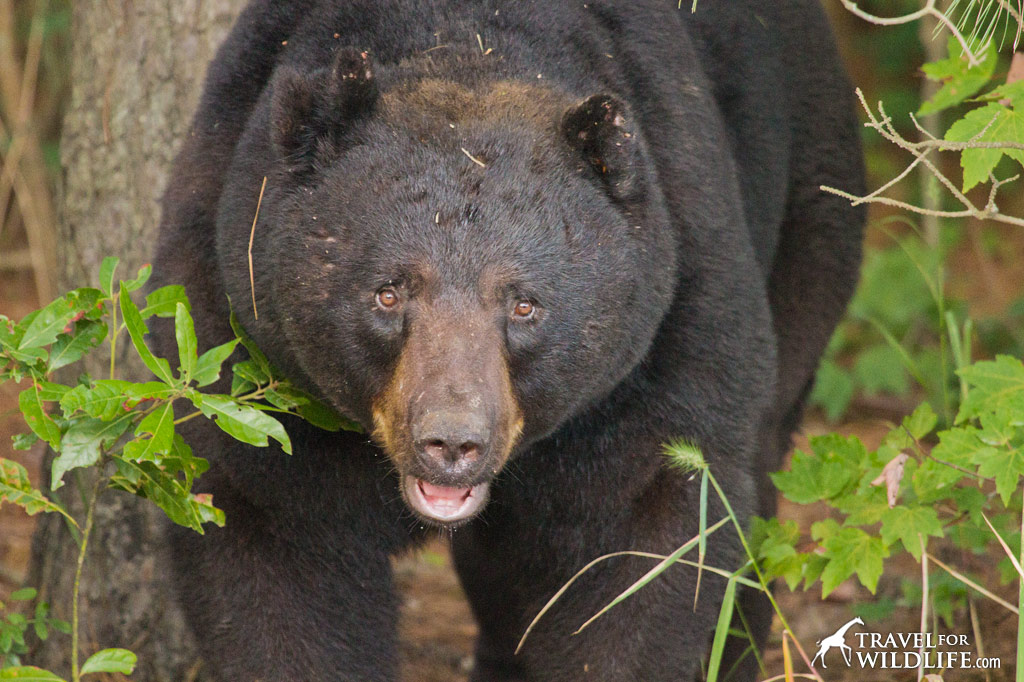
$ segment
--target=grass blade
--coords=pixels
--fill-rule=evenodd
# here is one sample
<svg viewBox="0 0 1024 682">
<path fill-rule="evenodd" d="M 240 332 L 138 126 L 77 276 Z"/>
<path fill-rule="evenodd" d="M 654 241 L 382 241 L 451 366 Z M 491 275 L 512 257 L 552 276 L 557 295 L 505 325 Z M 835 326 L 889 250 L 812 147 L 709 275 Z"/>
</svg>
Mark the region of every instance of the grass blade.
<svg viewBox="0 0 1024 682">
<path fill-rule="evenodd" d="M 978 592 L 987 598 L 1000 605 L 1016 615 L 1019 613 L 1018 608 L 1014 606 L 956 570 L 947 565 L 933 555 L 927 554 L 928 560 L 938 566 L 950 575 L 964 584 Z"/>
<path fill-rule="evenodd" d="M 732 577 L 727 583 L 715 631 L 709 662 L 708 673 L 706 678 L 707 682 L 717 682 L 718 675 L 721 665 L 725 643 L 728 636 L 734 608 L 736 588 L 736 580 Z"/>
<path fill-rule="evenodd" d="M 578 634 L 598 618 L 615 606 L 645 586 L 679 560 L 682 556 L 690 551 L 700 540 L 702 534 L 698 534 L 676 550 L 620 594 L 597 613 L 580 626 L 574 634 Z M 716 530 L 729 520 L 728 517 L 721 520 L 709 529 L 705 536 Z"/>
<path fill-rule="evenodd" d="M 785 678 L 785 682 L 794 682 L 794 672 L 791 654 L 788 641 L 788 634 L 784 632 L 782 637 L 783 659 L 783 665 Z"/>
<path fill-rule="evenodd" d="M 702 472 L 700 488 L 699 505 L 698 555 L 698 572 L 694 597 L 693 610 L 696 611 L 699 598 L 704 561 L 706 554 L 707 514 L 708 469 L 704 468 Z"/>
<path fill-rule="evenodd" d="M 1024 571 L 1018 559 L 984 513 L 981 515 L 995 536 L 1013 565 L 1019 576 L 1019 582 L 1024 581 Z"/>
<path fill-rule="evenodd" d="M 576 580 L 594 566 L 603 561 L 614 557 L 632 555 L 648 556 L 663 559 L 659 566 L 666 563 L 671 559 L 676 560 L 685 553 L 684 548 L 692 548 L 698 539 L 694 537 L 677 550 L 674 554 L 666 557 L 631 551 L 622 551 L 609 554 L 596 558 L 584 566 L 555 593 L 533 619 L 525 631 L 518 644 L 514 653 L 518 654 L 529 635 L 539 621 L 553 606 Z M 708 529 L 708 534 L 716 530 L 726 523 L 728 519 L 723 519 Z M 679 557 L 673 558 L 677 552 Z"/>
<path fill-rule="evenodd" d="M 1016 669 L 1016 682 L 1024 682 L 1024 619 L 1018 615 L 1017 638 Z M 1024 574 L 1018 581 L 1018 612 L 1024 611 Z M 1020 561 L 1016 561 L 1016 568 L 1020 571 L 1021 562 L 1024 561 L 1024 545 L 1022 543 Z M 1022 513 L 1021 534 L 1021 540 L 1024 544 L 1024 513 Z"/>
</svg>

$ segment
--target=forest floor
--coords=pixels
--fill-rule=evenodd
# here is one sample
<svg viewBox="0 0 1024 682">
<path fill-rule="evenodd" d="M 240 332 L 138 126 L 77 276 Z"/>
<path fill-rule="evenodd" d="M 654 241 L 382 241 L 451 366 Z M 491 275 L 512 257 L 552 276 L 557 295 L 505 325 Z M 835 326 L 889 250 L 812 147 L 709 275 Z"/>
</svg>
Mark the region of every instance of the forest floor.
<svg viewBox="0 0 1024 682">
<path fill-rule="evenodd" d="M 396 577 L 403 594 L 401 627 L 403 682 L 464 682 L 468 679 L 475 625 L 452 568 L 446 544 L 440 539 L 430 542 L 423 550 L 395 560 Z M 793 593 L 782 587 L 777 591 L 781 607 L 809 658 L 815 654 L 816 642 L 855 616 L 854 604 L 869 604 L 858 612 L 865 614 L 865 632 L 916 632 L 919 628 L 919 609 L 899 606 L 902 580 L 919 576 L 920 567 L 909 559 L 895 571 L 887 570 L 874 596 L 850 580 L 822 601 L 817 590 Z M 975 601 L 984 656 L 1000 657 L 1003 669 L 991 672 L 949 671 L 944 679 L 993 682 L 1012 679 L 1016 619 L 986 599 Z M 0 507 L 0 602 L 21 585 L 27 574 L 34 520 L 9 503 Z M 39 479 L 40 456 L 36 453 L 12 452 L 9 436 L 24 430 L 16 405 L 17 389 L 0 386 L 0 456 L 23 462 L 36 483 Z M 0 312 L 17 320 L 36 306 L 30 277 L 6 274 L 0 277 Z M 827 659 L 833 665 L 822 671 L 827 681 L 860 682 L 916 680 L 915 671 L 874 671 L 844 666 L 838 653 L 834 652 Z M 896 415 L 863 412 L 837 428 L 840 432 L 858 435 L 869 448 L 875 447 Z M 826 513 L 823 507 L 793 505 L 781 500 L 780 517 L 797 520 L 804 530 Z M 764 655 L 768 678 L 782 673 L 781 625 L 776 617 L 771 643 Z M 956 627 L 950 631 L 940 626 L 939 632 L 964 634 L 971 643 L 971 650 L 978 655 L 976 633 L 972 632 L 966 607 L 956 612 Z M 806 443 L 806 436 L 834 429 L 811 413 L 797 438 L 797 448 Z M 980 572 L 996 563 L 989 557 L 956 557 Z M 1006 600 L 1016 601 L 1011 587 L 1000 592 Z M 896 608 L 875 608 L 873 617 L 870 606 L 896 602 Z M 848 643 L 856 647 L 856 638 L 848 638 Z M 614 610 L 604 617 L 615 618 Z M 796 660 L 797 670 L 804 669 Z"/>
</svg>

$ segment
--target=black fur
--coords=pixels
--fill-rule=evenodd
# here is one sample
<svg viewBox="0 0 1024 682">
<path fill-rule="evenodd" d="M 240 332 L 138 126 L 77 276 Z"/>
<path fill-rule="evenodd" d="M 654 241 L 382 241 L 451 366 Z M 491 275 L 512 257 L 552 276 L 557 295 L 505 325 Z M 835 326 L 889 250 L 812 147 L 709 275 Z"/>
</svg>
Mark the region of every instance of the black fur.
<svg viewBox="0 0 1024 682">
<path fill-rule="evenodd" d="M 529 620 L 578 569 L 601 554 L 629 549 L 668 553 L 696 533 L 697 484 L 665 467 L 661 444 L 681 436 L 699 443 L 739 514 L 772 514 L 775 498 L 763 472 L 778 468 L 821 353 L 856 283 L 863 213 L 817 189 L 823 183 L 861 193 L 863 173 L 850 91 L 817 0 L 700 2 L 695 15 L 670 1 L 253 0 L 212 63 L 200 107 L 167 189 L 157 267 L 160 281 L 187 284 L 203 346 L 229 339 L 227 295 L 231 296 L 244 326 L 282 370 L 373 431 L 373 401 L 387 389 L 413 318 L 379 315 L 372 296 L 382 285 L 396 286 L 410 302 L 409 316 L 439 309 L 499 327 L 523 429 L 511 459 L 494 478 L 484 512 L 452 535 L 456 564 L 481 630 L 473 681 L 692 680 L 705 654 L 724 582 L 705 571 L 699 604 L 693 613 L 695 571 L 678 565 L 575 637 L 571 632 L 652 566 L 645 558 L 609 559 L 579 580 L 541 621 L 518 657 L 512 653 Z M 202 536 L 172 532 L 183 602 L 211 668 L 222 681 L 396 680 L 395 599 L 388 558 L 419 541 L 423 525 L 402 504 L 394 462 L 365 435 L 326 433 L 289 421 L 296 454 L 248 448 L 201 424 L 188 435 L 194 447 L 214 463 L 200 483 L 228 513 L 228 525 Z M 707 564 L 731 570 L 743 563 L 739 544 L 725 528 L 710 540 Z M 249 232 L 263 177 L 268 181 L 254 240 L 255 290 L 260 319 L 253 317 L 246 260 Z M 506 304 L 524 298 L 537 303 L 537 317 L 528 324 L 508 324 Z M 748 617 L 763 639 L 771 617 L 757 598 L 745 596 Z M 753 679 L 750 656 L 735 677 Z M 743 646 L 728 649 L 727 670 Z"/>
</svg>

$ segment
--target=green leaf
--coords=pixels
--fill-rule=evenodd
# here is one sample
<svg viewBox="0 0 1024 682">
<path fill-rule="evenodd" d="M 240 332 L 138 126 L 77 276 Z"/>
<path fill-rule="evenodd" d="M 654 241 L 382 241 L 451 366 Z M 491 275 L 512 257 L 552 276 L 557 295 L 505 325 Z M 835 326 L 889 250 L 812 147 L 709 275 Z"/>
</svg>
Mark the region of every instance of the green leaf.
<svg viewBox="0 0 1024 682">
<path fill-rule="evenodd" d="M 278 383 L 277 389 L 267 388 L 264 393 L 266 400 L 276 407 L 298 415 L 311 424 L 323 430 L 332 431 L 344 430 L 362 433 L 363 429 L 361 425 L 340 415 L 327 405 L 311 395 L 286 383 Z M 244 382 L 242 386 L 248 385 L 253 386 L 248 382 Z"/>
<path fill-rule="evenodd" d="M 35 443 L 39 441 L 39 436 L 31 432 L 29 433 L 17 434 L 12 437 L 12 448 L 15 450 L 22 450 L 22 451 L 30 449 Z"/>
<path fill-rule="evenodd" d="M 201 355 L 198 359 L 192 377 L 197 386 L 202 387 L 214 383 L 219 379 L 222 365 L 230 356 L 240 341 L 236 339 L 210 349 Z"/>
<path fill-rule="evenodd" d="M 865 490 L 855 490 L 834 500 L 832 504 L 843 513 L 847 515 L 845 523 L 852 526 L 869 525 L 880 521 L 885 512 L 889 510 L 885 486 L 870 486 Z"/>
<path fill-rule="evenodd" d="M 34 612 L 33 625 L 36 636 L 42 641 L 47 640 L 49 634 L 47 625 L 47 621 L 49 613 L 49 604 L 42 601 L 36 603 Z"/>
<path fill-rule="evenodd" d="M 999 448 L 987 447 L 975 453 L 974 458 L 979 466 L 978 475 L 995 478 L 996 489 L 1002 500 L 1004 505 L 1008 505 L 1011 497 L 1016 490 L 1019 482 L 1020 476 L 1024 474 L 1024 449 L 1017 447 Z"/>
<path fill-rule="evenodd" d="M 292 450 L 290 440 L 280 422 L 254 407 L 240 404 L 229 396 L 209 395 L 191 391 L 186 395 L 204 415 L 214 420 L 218 427 L 238 440 L 262 447 L 268 445 L 268 437 L 272 437 L 279 442 L 286 453 L 291 454 Z"/>
<path fill-rule="evenodd" d="M 106 337 L 108 329 L 105 323 L 93 320 L 83 320 L 75 324 L 74 334 L 61 335 L 51 349 L 47 371 L 52 372 L 60 368 L 77 361 L 90 350 L 100 345 Z"/>
<path fill-rule="evenodd" d="M 115 257 L 107 257 L 103 259 L 100 268 L 99 277 L 100 287 L 103 292 L 108 298 L 112 298 L 114 294 L 115 275 L 117 267 L 119 263 L 119 258 Z"/>
<path fill-rule="evenodd" d="M 12 327 L 9 318 L 5 318 L 7 325 L 10 329 L 0 336 L 0 343 L 3 343 L 5 348 L 12 347 L 16 348 L 24 335 L 25 331 L 42 312 L 41 308 L 30 312 L 26 315 Z"/>
<path fill-rule="evenodd" d="M 69 391 L 71 387 L 65 385 L 47 381 L 40 381 L 36 383 L 40 399 L 44 402 L 56 402 L 61 400 L 65 394 Z"/>
<path fill-rule="evenodd" d="M 1010 107 L 1016 110 L 1024 108 L 1024 80 L 1017 80 L 1019 81 L 1005 83 L 995 88 L 981 97 L 977 98 L 980 101 L 987 101 L 1010 100 Z"/>
<path fill-rule="evenodd" d="M 135 431 L 136 436 L 151 434 L 150 438 L 135 440 L 126 444 L 123 453 L 125 458 L 135 461 L 151 461 L 158 462 L 159 456 L 168 453 L 172 448 L 174 437 L 174 413 L 172 404 L 168 402 L 159 407 L 144 418 L 139 424 Z"/>
<path fill-rule="evenodd" d="M 252 392 L 257 388 L 257 385 L 245 379 L 236 373 L 233 373 L 231 390 L 230 395 L 236 397 Z"/>
<path fill-rule="evenodd" d="M 874 593 L 883 570 L 883 558 L 888 557 L 888 551 L 880 538 L 871 536 L 859 528 L 843 527 L 822 542 L 825 557 L 830 561 L 821 574 L 823 599 L 844 581 L 855 573 L 862 584 Z"/>
<path fill-rule="evenodd" d="M 988 504 L 988 498 L 979 488 L 972 486 L 959 486 L 951 489 L 950 496 L 955 503 L 958 510 L 968 515 L 970 521 L 980 527 L 983 522 L 981 514 Z M 960 527 L 966 527 L 970 524 L 961 524 Z M 988 532 L 986 527 L 984 533 Z"/>
<path fill-rule="evenodd" d="M 233 365 L 232 370 L 235 376 L 254 385 L 263 385 L 269 383 L 271 376 L 261 368 L 259 364 L 252 360 L 246 360 Z"/>
<path fill-rule="evenodd" d="M 924 64 L 921 69 L 929 79 L 944 83 L 937 93 L 919 108 L 918 114 L 923 116 L 939 112 L 966 100 L 988 84 L 998 61 L 994 41 L 990 43 L 979 64 L 970 66 L 956 38 L 950 37 L 948 41 L 948 57 L 943 60 Z"/>
<path fill-rule="evenodd" d="M 40 310 L 26 329 L 19 343 L 18 349 L 24 351 L 30 348 L 36 348 L 49 345 L 55 342 L 60 334 L 70 331 L 70 323 L 77 313 L 72 303 L 68 301 L 66 297 L 56 299 Z"/>
<path fill-rule="evenodd" d="M 156 357 L 146 344 L 144 338 L 148 331 L 139 311 L 129 295 L 123 292 L 119 298 L 121 310 L 125 325 L 135 348 L 140 357 L 153 374 L 169 385 L 174 385 L 175 381 L 167 359 Z"/>
<path fill-rule="evenodd" d="M 762 568 L 769 579 L 779 577 L 784 578 L 791 591 L 795 590 L 803 578 L 803 571 L 807 556 L 797 552 L 796 546 L 800 541 L 800 529 L 794 521 L 781 522 L 775 518 L 765 520 L 755 517 L 751 520 L 751 544 Z"/>
<path fill-rule="evenodd" d="M 190 494 L 180 481 L 151 462 L 133 462 L 119 458 L 115 458 L 118 474 L 111 479 L 112 486 L 128 491 L 150 500 L 164 511 L 171 521 L 200 533 L 204 532 L 202 526 L 203 522 L 210 521 L 222 526 L 224 522 L 223 512 L 212 507 L 208 497 L 201 497 Z"/>
<path fill-rule="evenodd" d="M 882 514 L 881 539 L 887 546 L 899 539 L 905 548 L 919 563 L 922 555 L 919 535 L 923 537 L 926 543 L 929 536 L 943 538 L 943 527 L 934 509 L 930 506 L 917 505 L 909 506 L 898 505 Z"/>
<path fill-rule="evenodd" d="M 198 515 L 202 523 L 213 523 L 219 527 L 223 527 L 226 521 L 224 512 L 216 507 L 212 503 L 212 495 L 208 494 L 196 494 L 190 496 L 190 502 Z"/>
<path fill-rule="evenodd" d="M 10 599 L 16 601 L 31 601 L 37 596 L 37 592 L 34 588 L 28 587 L 14 591 L 10 595 Z"/>
<path fill-rule="evenodd" d="M 146 305 L 140 313 L 144 320 L 152 316 L 163 317 L 174 317 L 179 303 L 184 304 L 187 310 L 192 311 L 183 286 L 179 285 L 168 285 L 155 290 L 146 297 Z"/>
<path fill-rule="evenodd" d="M 981 429 L 978 433 L 978 438 L 985 444 L 996 447 L 1009 447 L 1016 439 L 1020 425 L 1024 427 L 1024 413 L 1018 413 L 1007 410 L 999 410 L 983 413 L 980 417 Z"/>
<path fill-rule="evenodd" d="M 10 460 L 0 458 L 0 502 L 9 501 L 21 507 L 27 514 L 32 515 L 42 512 L 56 512 L 68 516 L 63 507 L 45 497 L 39 490 L 32 487 L 27 471 L 23 466 Z"/>
<path fill-rule="evenodd" d="M 257 346 L 241 325 L 232 309 L 229 320 L 232 329 L 242 344 L 247 350 L 251 358 L 265 375 L 271 378 L 282 378 L 277 375 L 269 361 L 265 355 Z"/>
<path fill-rule="evenodd" d="M 803 568 L 804 584 L 804 590 L 808 589 L 821 578 L 830 561 L 824 556 L 814 553 L 807 554 Z"/>
<path fill-rule="evenodd" d="M 147 400 L 158 400 L 170 398 L 176 394 L 178 389 L 173 386 L 169 386 L 161 382 L 143 382 L 141 383 L 128 383 L 123 389 L 123 393 L 126 399 L 131 403 L 135 403 Z"/>
<path fill-rule="evenodd" d="M 938 419 L 936 414 L 929 404 L 926 402 L 918 406 L 911 415 L 904 418 L 901 425 L 911 434 L 913 438 L 920 440 L 929 434 L 936 426 Z"/>
<path fill-rule="evenodd" d="M 813 389 L 809 399 L 813 404 L 820 405 L 824 410 L 829 421 L 835 421 L 845 412 L 854 394 L 854 383 L 851 374 L 831 360 L 824 359 L 817 373 Z"/>
<path fill-rule="evenodd" d="M 860 468 L 867 455 L 864 447 L 857 438 L 844 438 L 834 434 L 810 439 L 814 455 L 809 455 L 798 450 L 794 452 L 789 471 L 770 474 L 772 479 L 778 489 L 790 500 L 802 504 L 837 497 L 856 483 L 860 476 Z"/>
<path fill-rule="evenodd" d="M 345 430 L 359 433 L 363 433 L 364 429 L 359 423 L 341 416 L 325 404 L 311 396 L 308 402 L 299 404 L 296 411 L 301 417 L 314 426 L 329 431 Z M 283 392 L 283 387 L 279 387 L 278 391 Z"/>
<path fill-rule="evenodd" d="M 152 274 L 152 265 L 147 263 L 140 267 L 135 278 L 134 279 L 122 282 L 122 289 L 132 292 L 138 290 L 148 282 Z"/>
<path fill-rule="evenodd" d="M 993 102 L 985 106 L 971 111 L 951 126 L 945 135 L 946 140 L 958 142 L 1007 142 L 1024 143 L 1024 113 L 1010 109 L 997 102 Z M 963 150 L 961 154 L 961 165 L 963 169 L 963 191 L 968 191 L 980 183 L 987 182 L 990 174 L 1004 155 L 1009 156 L 1024 165 L 1024 150 L 1005 148 L 980 148 Z"/>
<path fill-rule="evenodd" d="M 178 347 L 181 377 L 184 382 L 188 383 L 195 368 L 198 358 L 197 353 L 198 343 L 192 318 L 183 303 L 178 303 L 176 307 L 175 322 L 175 334 Z"/>
<path fill-rule="evenodd" d="M 49 633 L 45 622 L 37 620 L 33 622 L 33 629 L 35 634 L 38 639 L 42 641 L 47 641 Z"/>
<path fill-rule="evenodd" d="M 869 395 L 884 393 L 895 395 L 903 395 L 909 391 L 910 386 L 903 359 L 899 350 L 887 344 L 880 344 L 864 350 L 858 355 L 853 371 L 854 377 Z"/>
<path fill-rule="evenodd" d="M 962 404 L 956 418 L 958 424 L 967 419 L 979 416 L 986 412 L 1004 411 L 1017 414 L 1024 414 L 1024 364 L 1019 359 L 1000 354 L 994 361 L 981 361 L 957 371 L 970 387 L 967 398 Z"/>
<path fill-rule="evenodd" d="M 963 469 L 972 470 L 972 465 L 976 466 L 982 460 L 988 457 L 987 451 L 992 450 L 978 438 L 979 430 L 974 427 L 961 427 L 939 432 L 939 443 L 932 449 L 930 458 L 925 460 L 913 474 L 913 487 L 919 501 L 931 503 L 947 495 L 951 486 L 961 480 L 965 475 Z"/>
<path fill-rule="evenodd" d="M 298 407 L 300 403 L 292 398 L 286 393 L 281 393 L 272 388 L 267 388 L 264 394 L 264 398 L 273 406 L 286 411 L 291 411 Z"/>
<path fill-rule="evenodd" d="M 163 459 L 162 468 L 169 473 L 175 474 L 180 473 L 185 474 L 185 490 L 190 490 L 195 477 L 200 475 L 209 469 L 209 463 L 205 459 L 194 457 L 191 449 L 180 435 L 175 434 L 171 452 Z"/>
<path fill-rule="evenodd" d="M 59 449 L 60 455 L 52 462 L 51 489 L 55 490 L 63 485 L 63 475 L 71 469 L 92 466 L 100 459 L 102 447 L 106 447 L 118 439 L 131 424 L 132 414 L 125 414 L 112 421 L 104 421 L 94 418 L 84 418 L 73 423 L 63 437 Z"/>
<path fill-rule="evenodd" d="M 930 319 L 934 305 L 931 285 L 928 280 L 941 264 L 942 250 L 926 245 L 917 237 L 905 237 L 897 240 L 897 245 L 890 248 L 866 251 L 861 271 L 861 283 L 858 287 L 851 302 L 849 313 L 852 318 L 877 325 L 879 331 L 885 330 L 893 337 L 900 338 L 924 319 Z"/>
<path fill-rule="evenodd" d="M 102 304 L 104 297 L 103 292 L 98 289 L 90 287 L 82 287 L 73 290 L 67 293 L 66 297 L 76 312 L 76 314 L 80 314 L 82 319 L 95 321 L 100 319 L 107 312 Z"/>
<path fill-rule="evenodd" d="M 53 673 L 40 668 L 29 666 L 16 667 L 0 669 L 0 680 L 15 680 L 19 682 L 66 682 L 63 678 L 59 677 Z"/>
<path fill-rule="evenodd" d="M 16 344 L 15 330 L 15 323 L 7 316 L 0 313 L 0 349 L 10 347 Z"/>
<path fill-rule="evenodd" d="M 61 429 L 47 413 L 42 398 L 39 384 L 35 384 L 19 394 L 19 408 L 26 422 L 35 434 L 56 449 L 61 441 Z"/>
<path fill-rule="evenodd" d="M 45 348 L 29 348 L 24 350 L 10 349 L 5 349 L 4 352 L 7 356 L 19 363 L 21 363 L 28 367 L 31 367 L 47 359 L 48 353 Z"/>
<path fill-rule="evenodd" d="M 66 417 L 70 417 L 75 411 L 80 410 L 90 416 L 106 421 L 110 421 L 127 411 L 124 406 L 125 399 L 124 392 L 131 382 L 121 380 L 96 380 L 89 386 L 81 384 L 66 392 L 60 400 L 60 405 Z"/>
<path fill-rule="evenodd" d="M 137 660 L 136 654 L 124 649 L 111 648 L 102 650 L 89 657 L 82 666 L 81 675 L 103 672 L 129 674 L 133 673 Z"/>
</svg>

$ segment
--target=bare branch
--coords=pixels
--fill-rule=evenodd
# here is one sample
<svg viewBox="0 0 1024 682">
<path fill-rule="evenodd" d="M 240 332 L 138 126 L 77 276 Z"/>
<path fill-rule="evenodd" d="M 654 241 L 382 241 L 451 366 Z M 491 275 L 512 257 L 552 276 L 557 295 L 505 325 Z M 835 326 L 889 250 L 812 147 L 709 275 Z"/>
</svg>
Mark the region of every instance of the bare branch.
<svg viewBox="0 0 1024 682">
<path fill-rule="evenodd" d="M 955 24 L 941 11 L 936 8 L 936 0 L 928 0 L 920 10 L 902 16 L 889 18 L 876 16 L 860 9 L 857 3 L 850 0 L 841 0 L 845 8 L 859 18 L 874 24 L 888 26 L 906 24 L 928 16 L 932 16 L 949 30 L 959 43 L 971 67 L 979 65 L 983 60 L 972 51 L 966 39 Z"/>
<path fill-rule="evenodd" d="M 995 122 L 996 116 L 978 133 L 966 142 L 951 142 L 934 138 L 912 142 L 903 137 L 896 129 L 880 101 L 877 107 L 877 113 L 868 106 L 862 91 L 858 87 L 856 94 L 868 118 L 865 126 L 873 129 L 885 139 L 913 155 L 914 159 L 899 175 L 866 196 L 857 196 L 833 187 L 821 186 L 821 190 L 850 200 L 853 205 L 875 203 L 894 207 L 920 215 L 944 218 L 964 218 L 971 217 L 981 220 L 990 220 L 1024 227 L 1024 218 L 1002 214 L 996 202 L 996 196 L 1001 186 L 1018 179 L 1019 175 L 1001 180 L 990 174 L 991 188 L 984 208 L 979 208 L 927 157 L 931 151 L 961 151 L 969 149 L 1024 149 L 1024 145 L 1016 143 L 984 142 L 978 141 Z M 964 208 L 956 211 L 934 210 L 881 195 L 907 177 L 920 164 L 937 179 Z"/>
</svg>

